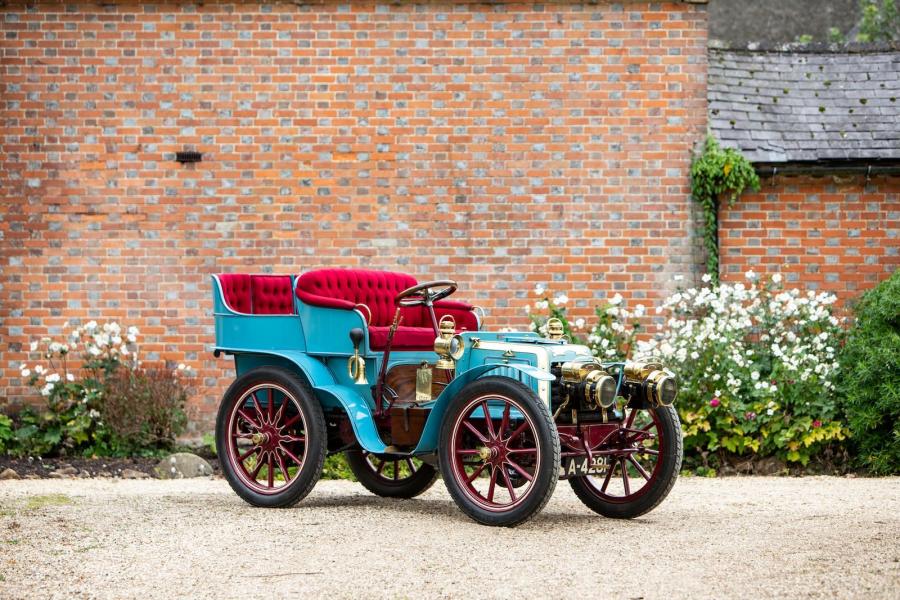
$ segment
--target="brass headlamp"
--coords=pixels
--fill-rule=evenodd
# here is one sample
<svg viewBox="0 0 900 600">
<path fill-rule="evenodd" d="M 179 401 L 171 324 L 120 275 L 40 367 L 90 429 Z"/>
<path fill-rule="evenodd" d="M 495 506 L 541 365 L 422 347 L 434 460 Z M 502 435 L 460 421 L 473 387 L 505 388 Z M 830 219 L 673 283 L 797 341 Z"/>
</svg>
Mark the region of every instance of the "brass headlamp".
<svg viewBox="0 0 900 600">
<path fill-rule="evenodd" d="M 439 355 L 439 359 L 436 363 L 434 369 L 440 369 L 451 370 L 455 369 L 455 362 L 461 358 L 464 352 L 464 341 L 462 337 L 455 333 L 456 329 L 455 319 L 450 315 L 446 315 L 441 318 L 439 325 L 440 335 L 435 339 L 434 346 L 434 351 Z"/>
<path fill-rule="evenodd" d="M 547 322 L 547 328 L 548 338 L 552 340 L 559 340 L 563 338 L 564 334 L 564 329 L 563 324 L 561 320 L 557 318 L 550 318 Z"/>
<path fill-rule="evenodd" d="M 674 375 L 659 363 L 653 362 L 642 363 L 628 361 L 625 366 L 625 376 L 628 381 L 641 384 L 646 399 L 652 406 L 669 406 L 674 403 L 678 392 L 677 381 Z"/>
<path fill-rule="evenodd" d="M 594 405 L 604 408 L 611 408 L 615 403 L 617 386 L 617 381 L 604 370 L 601 365 L 594 361 L 573 361 L 564 363 L 561 367 L 561 378 L 563 383 L 569 384 L 576 395 L 581 395 L 587 405 Z"/>
</svg>

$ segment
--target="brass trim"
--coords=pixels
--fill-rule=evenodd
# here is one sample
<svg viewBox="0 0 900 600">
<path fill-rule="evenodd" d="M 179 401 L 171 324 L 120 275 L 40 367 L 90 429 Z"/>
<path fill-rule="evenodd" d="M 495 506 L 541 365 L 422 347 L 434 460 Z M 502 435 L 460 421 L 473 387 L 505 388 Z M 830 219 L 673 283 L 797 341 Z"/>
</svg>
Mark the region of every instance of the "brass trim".
<svg viewBox="0 0 900 600">
<path fill-rule="evenodd" d="M 559 340 L 563 338 L 564 334 L 564 329 L 562 321 L 556 317 L 548 319 L 547 324 L 548 340 Z"/>
</svg>

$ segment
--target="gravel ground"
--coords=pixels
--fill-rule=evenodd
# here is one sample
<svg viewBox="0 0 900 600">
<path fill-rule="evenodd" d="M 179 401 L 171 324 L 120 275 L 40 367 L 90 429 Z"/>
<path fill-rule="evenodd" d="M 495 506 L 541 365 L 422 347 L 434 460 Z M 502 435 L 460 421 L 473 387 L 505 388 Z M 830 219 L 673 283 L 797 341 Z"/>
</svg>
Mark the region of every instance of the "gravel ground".
<svg viewBox="0 0 900 600">
<path fill-rule="evenodd" d="M 651 514 L 630 522 L 603 519 L 584 508 L 563 481 L 545 510 L 534 520 L 513 530 L 489 528 L 471 522 L 457 510 L 440 482 L 416 501 L 389 501 L 368 494 L 356 483 L 323 480 L 305 501 L 290 510 L 252 509 L 237 498 L 224 480 L 42 480 L 0 481 L 0 598 L 72 597 L 211 598 L 283 597 L 375 598 L 468 597 L 737 598 L 835 597 L 900 598 L 900 478 L 681 478 L 666 501 Z"/>
</svg>

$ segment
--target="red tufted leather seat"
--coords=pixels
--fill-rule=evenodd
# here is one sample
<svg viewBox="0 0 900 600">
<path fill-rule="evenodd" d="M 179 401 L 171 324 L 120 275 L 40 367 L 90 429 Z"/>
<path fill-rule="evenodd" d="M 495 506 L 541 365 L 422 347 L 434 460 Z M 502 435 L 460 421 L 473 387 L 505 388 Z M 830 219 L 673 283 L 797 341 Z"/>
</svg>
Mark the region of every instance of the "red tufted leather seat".
<svg viewBox="0 0 900 600">
<path fill-rule="evenodd" d="M 323 269 L 305 273 L 297 279 L 296 293 L 300 300 L 310 305 L 351 310 L 364 303 L 372 313 L 369 328 L 370 347 L 374 350 L 380 350 L 384 348 L 396 308 L 394 300 L 397 294 L 418 283 L 412 275 L 383 271 L 344 269 Z M 426 307 L 402 307 L 401 312 L 403 319 L 394 337 L 392 348 L 398 350 L 416 350 L 423 351 L 432 349 L 435 336 Z M 447 314 L 452 314 L 460 330 L 478 330 L 478 323 L 471 305 L 461 302 L 445 300 L 435 303 L 435 313 L 438 319 Z"/>
<path fill-rule="evenodd" d="M 224 300 L 228 307 L 237 312 L 249 314 L 293 314 L 293 304 L 292 279 L 290 275 L 260 275 L 238 274 L 220 274 L 218 277 L 222 287 Z"/>
</svg>

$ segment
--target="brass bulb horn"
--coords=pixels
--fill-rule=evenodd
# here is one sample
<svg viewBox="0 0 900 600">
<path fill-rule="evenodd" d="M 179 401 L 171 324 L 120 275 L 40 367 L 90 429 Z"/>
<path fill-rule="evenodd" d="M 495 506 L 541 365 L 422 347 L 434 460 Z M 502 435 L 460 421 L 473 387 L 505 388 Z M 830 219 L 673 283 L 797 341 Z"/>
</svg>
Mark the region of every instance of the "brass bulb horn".
<svg viewBox="0 0 900 600">
<path fill-rule="evenodd" d="M 366 366 L 365 359 L 360 356 L 359 351 L 359 347 L 364 338 L 364 331 L 360 328 L 354 328 L 349 331 L 350 340 L 354 347 L 354 354 L 348 360 L 348 376 L 352 379 L 354 384 L 363 385 L 369 385 L 366 376 Z"/>
</svg>

